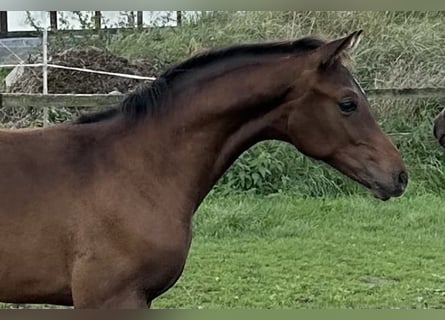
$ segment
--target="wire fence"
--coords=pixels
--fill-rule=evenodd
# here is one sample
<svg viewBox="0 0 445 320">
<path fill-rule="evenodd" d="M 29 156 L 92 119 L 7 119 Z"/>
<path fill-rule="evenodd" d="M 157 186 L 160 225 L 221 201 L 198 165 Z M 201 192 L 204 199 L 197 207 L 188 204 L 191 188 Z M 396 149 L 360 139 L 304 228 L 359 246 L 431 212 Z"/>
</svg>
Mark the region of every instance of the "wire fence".
<svg viewBox="0 0 445 320">
<path fill-rule="evenodd" d="M 97 108 L 117 103 L 120 97 L 109 95 L 48 95 L 48 68 L 61 69 L 110 76 L 132 79 L 153 81 L 156 77 L 104 71 L 57 64 L 48 63 L 48 33 L 47 12 L 42 12 L 42 25 L 41 29 L 42 47 L 42 63 L 27 63 L 11 48 L 0 39 L 0 46 L 6 50 L 13 56 L 17 63 L 13 64 L 0 64 L 0 68 L 42 68 L 42 79 L 43 89 L 41 94 L 14 94 L 2 93 L 0 96 L 0 122 L 3 127 L 12 128 L 19 128 L 31 126 L 47 126 L 50 122 L 50 112 L 52 121 L 61 122 L 74 116 L 86 109 Z M 55 25 L 53 13 L 51 15 L 51 28 L 54 30 Z M 138 12 L 138 26 L 142 20 Z M 101 16 L 96 11 L 96 17 Z M 70 108 L 69 112 L 63 108 Z M 182 16 L 178 14 L 178 20 Z"/>
<path fill-rule="evenodd" d="M 66 66 L 54 64 L 46 63 L 46 67 L 59 69 L 63 69 L 83 72 L 99 74 L 104 75 L 115 76 L 125 78 L 141 80 L 148 80 L 153 81 L 157 78 L 154 77 L 129 74 L 117 73 L 98 70 L 94 70 L 86 68 L 82 68 Z M 22 67 L 44 67 L 45 63 L 27 64 L 5 64 L 4 65 L 0 64 L 0 68 L 14 68 L 19 66 Z"/>
</svg>

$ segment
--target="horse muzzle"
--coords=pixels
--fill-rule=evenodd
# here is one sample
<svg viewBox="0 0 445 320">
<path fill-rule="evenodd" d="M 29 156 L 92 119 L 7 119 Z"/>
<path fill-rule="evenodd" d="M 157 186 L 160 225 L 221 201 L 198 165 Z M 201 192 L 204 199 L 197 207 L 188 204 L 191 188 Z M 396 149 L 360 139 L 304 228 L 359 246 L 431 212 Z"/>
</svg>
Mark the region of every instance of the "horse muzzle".
<svg viewBox="0 0 445 320">
<path fill-rule="evenodd" d="M 386 184 L 375 182 L 368 184 L 368 188 L 375 198 L 385 201 L 391 198 L 396 197 L 400 197 L 405 191 L 408 184 L 408 175 L 405 170 L 393 175 L 393 180 L 389 183 L 384 183 Z"/>
</svg>

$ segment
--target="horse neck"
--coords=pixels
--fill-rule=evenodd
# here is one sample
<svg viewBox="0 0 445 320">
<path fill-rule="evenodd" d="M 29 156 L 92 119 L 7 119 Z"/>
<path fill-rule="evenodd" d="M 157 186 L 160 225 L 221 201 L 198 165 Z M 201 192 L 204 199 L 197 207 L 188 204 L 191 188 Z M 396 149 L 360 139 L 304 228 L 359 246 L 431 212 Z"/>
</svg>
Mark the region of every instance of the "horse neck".
<svg viewBox="0 0 445 320">
<path fill-rule="evenodd" d="M 217 181 L 237 158 L 243 152 L 256 143 L 266 139 L 285 139 L 279 134 L 271 129 L 272 122 L 281 117 L 277 107 L 281 103 L 295 77 L 289 65 L 290 61 L 279 63 L 268 61 L 267 63 L 251 65 L 228 72 L 224 75 L 212 78 L 213 80 L 203 78 L 196 83 L 181 87 L 172 88 L 172 100 L 175 105 L 164 115 L 156 119 L 149 119 L 150 123 L 143 127 L 152 133 L 145 132 L 142 136 L 157 140 L 156 147 L 151 144 L 147 152 L 152 154 L 155 148 L 163 155 L 158 172 L 162 172 L 161 180 L 169 183 L 170 192 L 175 192 L 179 199 L 183 197 L 196 208 Z"/>
</svg>

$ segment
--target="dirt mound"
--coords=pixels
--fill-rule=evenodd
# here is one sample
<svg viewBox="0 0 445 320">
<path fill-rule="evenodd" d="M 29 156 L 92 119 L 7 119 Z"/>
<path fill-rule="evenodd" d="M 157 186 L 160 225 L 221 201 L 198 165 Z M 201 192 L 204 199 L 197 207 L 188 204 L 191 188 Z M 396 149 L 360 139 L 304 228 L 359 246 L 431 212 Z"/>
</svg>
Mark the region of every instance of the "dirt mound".
<svg viewBox="0 0 445 320">
<path fill-rule="evenodd" d="M 132 79 L 106 75 L 96 74 L 79 71 L 52 68 L 48 67 L 48 93 L 63 93 L 104 94 L 116 91 L 126 93 L 145 80 Z M 93 47 L 75 48 L 54 54 L 53 56 L 49 58 L 49 63 L 65 66 L 82 68 L 103 71 L 151 77 L 155 76 L 155 69 L 149 63 L 141 61 L 131 62 L 124 58 L 116 56 L 109 52 Z M 41 93 L 43 89 L 42 71 L 41 68 L 30 68 L 28 67 L 13 85 L 9 88 L 9 92 L 34 93 Z"/>
</svg>

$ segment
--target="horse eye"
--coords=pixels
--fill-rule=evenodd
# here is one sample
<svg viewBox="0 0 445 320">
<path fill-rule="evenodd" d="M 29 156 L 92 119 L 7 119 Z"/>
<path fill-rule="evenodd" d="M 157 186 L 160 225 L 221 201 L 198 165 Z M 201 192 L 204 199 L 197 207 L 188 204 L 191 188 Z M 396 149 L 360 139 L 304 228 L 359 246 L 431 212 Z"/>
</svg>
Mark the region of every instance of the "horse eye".
<svg viewBox="0 0 445 320">
<path fill-rule="evenodd" d="M 354 101 L 350 100 L 346 100 L 348 101 L 344 101 L 340 103 L 339 104 L 340 109 L 343 113 L 347 114 L 349 114 L 351 113 L 357 109 L 357 105 Z"/>
</svg>

